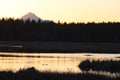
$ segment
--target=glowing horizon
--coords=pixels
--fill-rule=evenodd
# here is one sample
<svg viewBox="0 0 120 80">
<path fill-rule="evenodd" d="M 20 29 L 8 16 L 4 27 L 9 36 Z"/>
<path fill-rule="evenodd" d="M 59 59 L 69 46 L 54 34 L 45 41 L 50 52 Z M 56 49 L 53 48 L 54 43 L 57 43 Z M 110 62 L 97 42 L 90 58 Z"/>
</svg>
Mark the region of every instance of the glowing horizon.
<svg viewBox="0 0 120 80">
<path fill-rule="evenodd" d="M 91 21 L 98 22 L 109 22 L 107 21 L 116 22 L 120 22 L 120 10 L 119 12 L 120 4 L 120 0 L 0 0 L 0 18 L 5 17 L 10 17 L 19 18 L 26 14 L 26 13 L 31 12 L 35 13 L 37 16 L 43 19 L 53 20 L 53 21 L 57 22 L 59 19 L 62 22 L 93 22 Z"/>
</svg>

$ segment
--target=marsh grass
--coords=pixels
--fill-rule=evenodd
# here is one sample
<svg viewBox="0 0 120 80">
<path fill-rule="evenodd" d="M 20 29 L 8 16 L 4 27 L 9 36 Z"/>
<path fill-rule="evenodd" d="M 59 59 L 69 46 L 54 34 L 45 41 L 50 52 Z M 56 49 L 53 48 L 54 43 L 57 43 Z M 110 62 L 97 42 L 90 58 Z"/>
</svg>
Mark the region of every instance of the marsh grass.
<svg viewBox="0 0 120 80">
<path fill-rule="evenodd" d="M 106 71 L 114 73 L 116 72 L 120 72 L 120 60 L 115 60 L 117 61 L 113 60 L 102 60 L 104 61 L 96 60 L 84 60 L 86 61 L 82 61 L 79 65 L 79 68 L 84 71 L 91 71 L 89 70 L 98 71 Z"/>
<path fill-rule="evenodd" d="M 119 77 L 115 78 L 112 78 L 100 75 L 85 73 L 65 73 L 51 72 L 40 72 L 33 67 L 30 68 L 21 70 L 18 70 L 20 71 L 13 73 L 15 72 L 7 71 L 1 71 L 0 74 L 0 80 L 120 80 L 120 78 Z"/>
</svg>

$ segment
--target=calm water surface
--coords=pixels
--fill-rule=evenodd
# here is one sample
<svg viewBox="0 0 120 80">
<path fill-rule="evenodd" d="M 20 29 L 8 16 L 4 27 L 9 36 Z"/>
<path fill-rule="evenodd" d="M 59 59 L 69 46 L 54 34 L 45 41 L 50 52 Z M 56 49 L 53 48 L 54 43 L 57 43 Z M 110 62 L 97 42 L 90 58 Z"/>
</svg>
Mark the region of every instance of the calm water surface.
<svg viewBox="0 0 120 80">
<path fill-rule="evenodd" d="M 11 70 L 15 72 L 21 69 L 31 67 L 35 67 L 37 70 L 42 71 L 48 71 L 55 72 L 53 71 L 62 72 L 81 72 L 81 71 L 78 67 L 78 66 L 80 63 L 82 61 L 86 59 L 102 59 L 100 60 L 107 59 L 120 59 L 120 58 L 114 58 L 120 56 L 120 54 L 94 54 L 88 53 L 80 54 L 76 53 L 78 54 L 66 54 L 62 53 L 57 54 L 57 53 L 52 54 L 52 53 L 50 54 L 46 53 L 42 54 L 44 53 L 35 53 L 31 54 L 23 53 L 0 53 L 0 70 L 2 71 Z"/>
</svg>

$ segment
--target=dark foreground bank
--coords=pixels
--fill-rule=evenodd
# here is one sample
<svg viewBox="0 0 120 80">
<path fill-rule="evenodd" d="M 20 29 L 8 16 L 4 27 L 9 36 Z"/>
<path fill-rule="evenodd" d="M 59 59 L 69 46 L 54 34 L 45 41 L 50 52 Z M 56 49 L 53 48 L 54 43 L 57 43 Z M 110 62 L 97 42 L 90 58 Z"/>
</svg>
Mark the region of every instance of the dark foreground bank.
<svg viewBox="0 0 120 80">
<path fill-rule="evenodd" d="M 73 73 L 61 73 L 53 72 L 55 73 L 47 72 L 40 72 L 38 71 L 34 68 L 29 68 L 25 70 L 21 70 L 15 73 L 14 73 L 10 71 L 5 72 L 7 71 L 1 71 L 0 74 L 0 80 L 120 80 L 120 77 L 114 78 L 112 78 L 100 75 L 85 73 L 81 74 L 83 73 L 75 73 L 77 74 Z"/>
<path fill-rule="evenodd" d="M 86 61 L 82 61 L 79 65 L 79 68 L 84 71 L 91 71 L 89 70 L 98 71 L 105 71 L 114 73 L 119 72 L 120 74 L 120 60 L 117 61 L 113 60 L 102 60 L 104 61 L 96 60 L 98 61 L 94 60 L 90 61 L 92 60 L 84 60 Z"/>
</svg>

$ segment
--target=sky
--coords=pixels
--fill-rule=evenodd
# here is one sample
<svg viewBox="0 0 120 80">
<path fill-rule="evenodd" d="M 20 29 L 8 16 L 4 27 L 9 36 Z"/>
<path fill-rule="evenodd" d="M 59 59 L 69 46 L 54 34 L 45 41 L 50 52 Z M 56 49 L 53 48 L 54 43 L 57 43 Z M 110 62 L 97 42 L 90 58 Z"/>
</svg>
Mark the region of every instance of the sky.
<svg viewBox="0 0 120 80">
<path fill-rule="evenodd" d="M 59 21 L 64 22 L 94 22 L 109 22 L 107 21 L 116 22 L 120 22 L 120 0 L 0 0 L 0 18 L 5 17 L 10 17 L 19 18 L 29 12 L 33 12 L 35 14 L 39 17 L 43 19 L 52 20 L 56 22 L 59 20 Z"/>
</svg>

